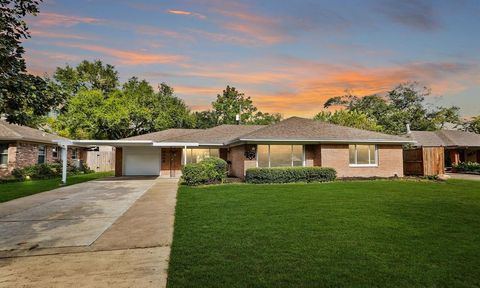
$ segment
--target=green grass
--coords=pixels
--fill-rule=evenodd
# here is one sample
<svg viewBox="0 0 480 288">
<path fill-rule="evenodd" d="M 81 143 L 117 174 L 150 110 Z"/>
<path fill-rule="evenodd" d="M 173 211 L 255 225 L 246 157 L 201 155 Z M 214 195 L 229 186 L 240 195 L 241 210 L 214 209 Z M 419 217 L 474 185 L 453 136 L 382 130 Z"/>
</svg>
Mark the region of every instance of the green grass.
<svg viewBox="0 0 480 288">
<path fill-rule="evenodd" d="M 27 196 L 50 190 L 60 187 L 61 179 L 57 178 L 52 179 L 42 180 L 35 180 L 29 181 L 0 184 L 0 203 L 12 200 L 18 198 Z M 66 186 L 84 182 L 113 175 L 113 172 L 97 172 L 99 173 L 84 174 L 68 176 Z"/>
<path fill-rule="evenodd" d="M 480 181 L 450 180 L 446 182 L 406 181 L 358 181 L 315 184 L 259 185 L 236 184 L 200 187 L 179 187 L 175 226 L 168 277 L 168 287 L 454 287 L 480 287 Z"/>
</svg>

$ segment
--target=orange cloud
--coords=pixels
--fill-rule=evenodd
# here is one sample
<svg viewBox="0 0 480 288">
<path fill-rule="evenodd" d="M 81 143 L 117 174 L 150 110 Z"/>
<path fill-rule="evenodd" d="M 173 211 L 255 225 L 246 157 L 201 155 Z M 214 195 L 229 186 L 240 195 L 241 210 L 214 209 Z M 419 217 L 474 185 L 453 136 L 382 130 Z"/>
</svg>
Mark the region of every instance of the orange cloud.
<svg viewBox="0 0 480 288">
<path fill-rule="evenodd" d="M 120 64 L 130 65 L 147 64 L 160 64 L 177 63 L 183 61 L 185 58 L 182 56 L 177 55 L 161 54 L 157 54 L 142 52 L 138 52 L 118 49 L 105 47 L 96 45 L 83 44 L 60 43 L 60 46 L 70 47 L 90 51 L 97 52 L 116 58 Z"/>
<path fill-rule="evenodd" d="M 469 86 L 464 83 L 467 76 L 475 73 L 480 68 L 464 64 L 444 62 L 440 63 L 418 62 L 395 66 L 374 67 L 350 66 L 335 65 L 295 59 L 272 59 L 270 66 L 258 60 L 257 68 L 262 65 L 266 66 L 263 71 L 251 71 L 252 67 L 248 62 L 242 65 L 238 64 L 223 67 L 213 64 L 198 69 L 199 65 L 195 65 L 185 73 L 169 74 L 161 75 L 161 77 L 190 79 L 192 77 L 198 77 L 212 79 L 217 83 L 221 83 L 218 88 L 202 87 L 182 87 L 176 90 L 195 109 L 208 109 L 212 100 L 228 84 L 236 87 L 254 100 L 254 104 L 263 111 L 270 112 L 280 112 L 286 116 L 297 115 L 312 116 L 322 110 L 324 102 L 331 97 L 344 95 L 347 89 L 356 95 L 363 96 L 374 94 L 383 94 L 401 83 L 408 81 L 417 81 L 432 88 L 434 96 L 460 92 Z"/>
<path fill-rule="evenodd" d="M 194 16 L 200 19 L 204 19 L 208 18 L 204 15 L 198 13 L 186 11 L 180 10 L 168 10 L 167 12 L 171 14 L 182 15 L 190 16 Z"/>
<path fill-rule="evenodd" d="M 79 24 L 97 24 L 103 22 L 99 19 L 90 17 L 86 17 L 70 15 L 66 15 L 57 13 L 45 12 L 40 12 L 37 17 L 32 18 L 33 25 L 38 26 L 44 27 L 55 26 L 70 27 Z"/>
<path fill-rule="evenodd" d="M 31 30 L 30 31 L 31 35 L 35 37 L 51 38 L 64 39 L 68 39 L 83 40 L 92 39 L 92 37 L 69 33 L 65 33 L 50 31 L 41 30 L 37 29 L 33 29 Z"/>
</svg>

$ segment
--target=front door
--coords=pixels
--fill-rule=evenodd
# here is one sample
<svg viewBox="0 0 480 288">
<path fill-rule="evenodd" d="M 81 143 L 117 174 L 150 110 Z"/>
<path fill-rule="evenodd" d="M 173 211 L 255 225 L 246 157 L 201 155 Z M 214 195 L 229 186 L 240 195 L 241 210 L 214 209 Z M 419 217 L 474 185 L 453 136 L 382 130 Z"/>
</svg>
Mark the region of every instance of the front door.
<svg viewBox="0 0 480 288">
<path fill-rule="evenodd" d="M 181 167 L 182 149 L 178 148 L 162 148 L 161 156 L 162 160 L 161 167 L 161 176 L 172 177 L 179 177 L 181 173 Z"/>
</svg>

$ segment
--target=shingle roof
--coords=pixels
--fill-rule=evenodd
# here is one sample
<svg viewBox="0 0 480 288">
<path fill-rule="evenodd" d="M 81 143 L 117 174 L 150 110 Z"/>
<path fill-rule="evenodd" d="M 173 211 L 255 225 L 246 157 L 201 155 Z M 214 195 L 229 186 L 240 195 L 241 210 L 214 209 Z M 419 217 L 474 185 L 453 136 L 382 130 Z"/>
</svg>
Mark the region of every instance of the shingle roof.
<svg viewBox="0 0 480 288">
<path fill-rule="evenodd" d="M 297 117 L 292 117 L 274 124 L 264 127 L 246 135 L 241 136 L 239 140 L 281 140 L 331 141 L 352 142 L 358 141 L 372 142 L 399 142 L 406 143 L 412 140 L 405 137 L 391 135 L 370 131 L 347 127 L 314 120 Z"/>
<path fill-rule="evenodd" d="M 443 140 L 433 131 L 412 131 L 409 133 L 405 135 L 409 137 L 409 138 L 417 142 L 415 146 L 431 146 L 435 147 L 440 146 L 445 146 L 445 144 Z"/>
<path fill-rule="evenodd" d="M 46 143 L 51 143 L 53 140 L 66 139 L 66 138 L 56 135 L 39 130 L 24 126 L 9 123 L 3 120 L 0 120 L 0 140 L 22 140 L 35 142 Z"/>
<path fill-rule="evenodd" d="M 168 141 L 177 142 L 196 142 L 200 144 L 214 144 L 218 145 L 222 144 L 226 144 L 241 136 L 252 132 L 265 127 L 264 125 L 222 125 L 201 131 L 196 133 L 168 139 Z"/>
<path fill-rule="evenodd" d="M 205 131 L 202 129 L 168 129 L 166 130 L 155 132 L 126 138 L 122 140 L 150 140 L 158 142 L 161 142 L 171 138 L 177 137 L 185 135 L 192 134 L 196 133 L 200 131 Z"/>
<path fill-rule="evenodd" d="M 412 139 L 418 142 L 418 146 L 443 146 L 447 147 L 451 146 L 470 147 L 480 147 L 480 135 L 475 133 L 463 131 L 455 130 L 439 130 L 437 131 L 412 131 L 410 134 Z"/>
</svg>

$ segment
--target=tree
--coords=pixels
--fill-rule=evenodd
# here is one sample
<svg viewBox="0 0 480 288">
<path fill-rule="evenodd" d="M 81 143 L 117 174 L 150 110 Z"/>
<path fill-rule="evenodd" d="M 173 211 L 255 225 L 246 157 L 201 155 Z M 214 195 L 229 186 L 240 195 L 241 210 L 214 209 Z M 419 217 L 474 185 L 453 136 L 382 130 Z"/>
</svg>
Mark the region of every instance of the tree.
<svg viewBox="0 0 480 288">
<path fill-rule="evenodd" d="M 430 94 L 430 90 L 425 87 L 419 87 L 417 83 L 406 83 L 397 86 L 393 90 L 389 91 L 385 97 L 373 95 L 362 97 L 355 96 L 349 93 L 342 97 L 336 97 L 326 100 L 324 107 L 327 108 L 333 106 L 342 106 L 349 111 L 355 111 L 363 113 L 375 119 L 378 125 L 382 126 L 384 132 L 392 134 L 403 134 L 406 130 L 406 124 L 410 124 L 412 130 L 424 130 L 428 131 L 440 129 L 444 127 L 446 123 L 458 123 L 459 119 L 459 108 L 454 106 L 450 107 L 435 107 L 432 109 L 428 109 L 424 98 Z"/>
<path fill-rule="evenodd" d="M 332 113 L 328 111 L 323 111 L 319 113 L 314 116 L 314 120 L 317 120 L 327 122 L 334 124 L 356 128 L 361 129 L 375 131 L 382 131 L 382 128 L 376 121 L 373 117 L 369 117 L 368 115 L 361 112 L 355 111 L 343 110 L 339 110 Z"/>
<path fill-rule="evenodd" d="M 195 113 L 196 121 L 196 127 L 207 128 L 222 124 L 237 124 L 236 115 L 240 113 L 240 124 L 269 124 L 277 122 L 281 120 L 281 115 L 277 113 L 272 114 L 259 111 L 257 107 L 253 105 L 251 98 L 240 92 L 234 87 L 227 86 L 221 95 L 217 94 L 217 99 L 212 104 L 212 111 L 204 111 Z"/>
<path fill-rule="evenodd" d="M 473 117 L 469 120 L 464 122 L 463 125 L 463 129 L 466 131 L 475 133 L 480 134 L 480 115 Z"/>
<path fill-rule="evenodd" d="M 196 128 L 200 129 L 204 129 L 211 128 L 217 126 L 218 126 L 218 118 L 215 112 L 208 110 L 206 111 L 198 111 L 194 112 L 195 126 Z"/>
<path fill-rule="evenodd" d="M 212 103 L 213 110 L 214 110 L 219 120 L 219 123 L 226 124 L 237 124 L 236 115 L 241 113 L 240 122 L 245 123 L 252 121 L 253 115 L 258 109 L 253 105 L 253 102 L 250 97 L 245 96 L 244 93 L 239 92 L 235 87 L 228 86 L 223 91 L 222 95 L 218 94 L 216 101 Z"/>
<path fill-rule="evenodd" d="M 193 127 L 194 119 L 185 103 L 173 95 L 173 89 L 164 83 L 160 85 L 159 92 L 155 92 L 148 82 L 133 77 L 124 84 L 121 89 L 108 93 L 100 90 L 81 89 L 77 94 L 70 98 L 67 108 L 62 112 L 54 123 L 54 128 L 63 136 L 82 139 L 88 138 L 93 139 L 119 139 L 171 128 L 188 128 Z"/>
<path fill-rule="evenodd" d="M 103 63 L 102 61 L 98 60 L 91 62 L 84 60 L 75 67 L 68 66 L 64 67 L 57 67 L 52 79 L 49 80 L 57 86 L 57 90 L 62 92 L 64 96 L 63 103 L 64 105 L 68 103 L 68 99 L 76 94 L 81 90 L 97 90 L 105 92 L 107 94 L 119 88 L 118 73 L 113 65 Z"/>
<path fill-rule="evenodd" d="M 25 51 L 21 44 L 22 40 L 30 37 L 27 25 L 23 19 L 28 15 L 36 15 L 39 11 L 38 6 L 41 1 L 27 0 L 1 0 L 0 5 L 0 115 L 5 117 L 8 122 L 26 125 L 35 126 L 38 121 L 39 117 L 45 116 L 50 109 L 58 104 L 60 98 L 53 87 L 47 83 L 40 77 L 28 74 L 26 70 L 26 65 L 23 55 Z"/>
</svg>

